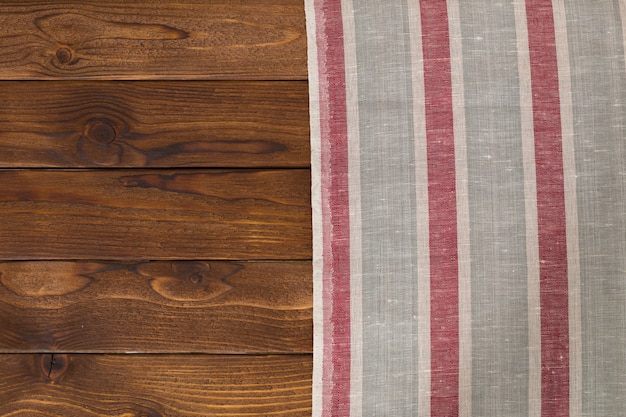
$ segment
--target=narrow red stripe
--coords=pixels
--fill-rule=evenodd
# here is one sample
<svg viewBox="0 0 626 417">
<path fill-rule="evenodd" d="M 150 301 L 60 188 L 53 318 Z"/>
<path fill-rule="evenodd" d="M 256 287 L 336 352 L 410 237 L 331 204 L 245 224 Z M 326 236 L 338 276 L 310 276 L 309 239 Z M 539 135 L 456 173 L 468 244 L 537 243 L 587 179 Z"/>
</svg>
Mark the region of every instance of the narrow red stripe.
<svg viewBox="0 0 626 417">
<path fill-rule="evenodd" d="M 346 91 L 344 59 L 343 28 L 340 1 L 320 0 L 315 3 L 317 30 L 318 65 L 320 87 L 321 151 L 321 174 L 323 233 L 323 268 L 324 346 L 323 393 L 324 400 L 322 416 L 337 417 L 349 416 L 350 403 L 350 273 L 348 171 Z"/>
<path fill-rule="evenodd" d="M 424 67 L 425 106 L 428 176 L 429 212 L 429 235 L 431 278 L 431 417 L 453 417 L 459 415 L 459 353 L 458 266 L 456 191 L 452 88 L 447 4 L 445 0 L 420 0 Z"/>
<path fill-rule="evenodd" d="M 553 13 L 551 0 L 526 0 L 528 26 L 533 104 L 537 189 L 538 231 L 540 266 L 541 348 L 542 372 L 542 397 L 541 404 L 543 417 L 565 417 L 569 415 L 569 345 L 568 322 L 568 291 L 565 200 L 564 189 L 561 122 L 557 55 Z"/>
</svg>

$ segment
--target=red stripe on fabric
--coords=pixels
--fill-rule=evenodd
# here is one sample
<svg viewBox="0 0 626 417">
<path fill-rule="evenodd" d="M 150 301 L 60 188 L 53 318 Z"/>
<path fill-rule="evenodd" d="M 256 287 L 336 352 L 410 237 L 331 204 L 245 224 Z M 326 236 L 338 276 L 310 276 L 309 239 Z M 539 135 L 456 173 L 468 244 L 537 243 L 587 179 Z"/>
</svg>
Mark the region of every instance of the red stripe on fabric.
<svg viewBox="0 0 626 417">
<path fill-rule="evenodd" d="M 558 69 L 552 0 L 526 0 L 532 86 L 537 188 L 538 232 L 540 267 L 541 349 L 542 373 L 542 388 L 541 413 L 543 417 L 565 417 L 569 415 L 569 343 L 568 320 L 568 285 L 565 202 Z"/>
<path fill-rule="evenodd" d="M 316 36 L 318 56 L 320 90 L 321 174 L 323 233 L 323 299 L 324 309 L 323 398 L 322 415 L 330 417 L 349 416 L 350 410 L 350 266 L 348 174 L 348 149 L 346 95 L 342 14 L 340 1 L 320 0 L 315 3 L 316 21 L 318 25 Z"/>
<path fill-rule="evenodd" d="M 431 417 L 453 417 L 459 415 L 459 351 L 458 264 L 456 192 L 452 88 L 447 4 L 445 0 L 420 0 L 424 69 L 425 108 L 427 151 L 429 207 L 429 236 L 431 275 Z"/>
</svg>

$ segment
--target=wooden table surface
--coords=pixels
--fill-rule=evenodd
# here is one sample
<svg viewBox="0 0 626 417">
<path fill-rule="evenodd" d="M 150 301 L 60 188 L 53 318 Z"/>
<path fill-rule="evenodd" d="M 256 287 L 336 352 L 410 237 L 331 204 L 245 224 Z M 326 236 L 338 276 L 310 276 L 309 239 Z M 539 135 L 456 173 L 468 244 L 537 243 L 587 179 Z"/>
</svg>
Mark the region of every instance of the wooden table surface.
<svg viewBox="0 0 626 417">
<path fill-rule="evenodd" d="M 311 414 L 312 354 L 312 297 L 310 180 L 305 18 L 303 0 L 67 1 L 0 2 L 0 335 L 0 416 L 306 416 Z"/>
</svg>

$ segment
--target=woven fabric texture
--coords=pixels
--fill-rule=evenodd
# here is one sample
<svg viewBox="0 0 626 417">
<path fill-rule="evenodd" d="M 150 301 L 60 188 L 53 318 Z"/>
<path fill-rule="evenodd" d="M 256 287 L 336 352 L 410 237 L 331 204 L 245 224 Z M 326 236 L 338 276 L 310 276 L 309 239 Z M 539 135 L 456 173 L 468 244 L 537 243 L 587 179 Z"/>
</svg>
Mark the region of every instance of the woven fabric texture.
<svg viewBox="0 0 626 417">
<path fill-rule="evenodd" d="M 315 287 L 314 416 L 615 417 L 626 415 L 626 66 L 626 0 L 306 0 L 309 51 Z"/>
</svg>

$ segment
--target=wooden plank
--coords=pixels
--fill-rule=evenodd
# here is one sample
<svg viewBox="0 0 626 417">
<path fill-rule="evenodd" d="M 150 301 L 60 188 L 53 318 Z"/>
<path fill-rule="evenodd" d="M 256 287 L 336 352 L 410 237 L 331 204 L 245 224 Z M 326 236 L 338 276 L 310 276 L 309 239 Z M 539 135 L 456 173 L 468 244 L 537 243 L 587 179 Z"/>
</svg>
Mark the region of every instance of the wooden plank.
<svg viewBox="0 0 626 417">
<path fill-rule="evenodd" d="M 312 274 L 310 262 L 216 262 L 196 261 L 125 263 L 84 262 L 0 262 L 0 352 L 198 352 L 211 353 L 312 352 Z"/>
<path fill-rule="evenodd" d="M 275 167 L 308 167 L 310 158 L 307 83 L 302 82 L 85 82 L 48 81 L 44 82 L 3 82 L 0 92 L 0 167 Z"/>
<path fill-rule="evenodd" d="M 175 355 L 6 355 L 0 355 L 0 414 L 4 416 L 93 417 L 147 416 L 151 417 L 228 416 L 311 416 L 312 359 L 310 355 L 253 356 Z"/>
<path fill-rule="evenodd" d="M 255 259 L 311 259 L 310 171 L 306 170 L 212 170 L 156 171 L 134 170 L 58 171 L 7 170 L 0 173 L 0 260 L 54 259 L 149 260 L 182 259 L 246 260 Z"/>
<path fill-rule="evenodd" d="M 302 0 L 224 0 L 207 2 L 203 0 L 132 1 L 106 0 L 91 1 L 77 0 L 63 1 L 50 0 L 33 2 L 1 2 L 0 10 L 0 79 L 306 79 L 306 47 L 304 6 Z"/>
</svg>

